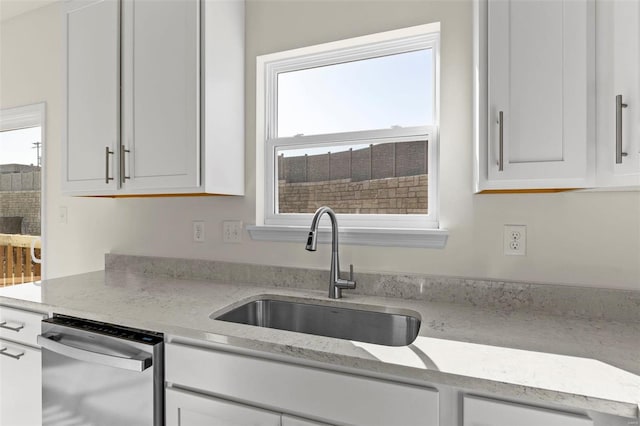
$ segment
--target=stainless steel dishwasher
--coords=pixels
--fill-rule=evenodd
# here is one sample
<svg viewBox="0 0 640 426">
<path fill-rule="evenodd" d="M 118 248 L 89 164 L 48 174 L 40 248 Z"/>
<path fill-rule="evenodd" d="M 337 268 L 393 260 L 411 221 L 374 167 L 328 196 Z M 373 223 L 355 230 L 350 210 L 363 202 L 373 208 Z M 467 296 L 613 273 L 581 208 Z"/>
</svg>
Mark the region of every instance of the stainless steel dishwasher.
<svg viewBox="0 0 640 426">
<path fill-rule="evenodd" d="M 42 381 L 43 425 L 49 426 L 58 425 L 148 425 L 161 426 L 164 422 L 164 398 L 163 393 L 164 371 L 162 334 L 55 314 L 54 317 L 42 321 L 42 334 L 37 337 L 42 349 Z"/>
</svg>

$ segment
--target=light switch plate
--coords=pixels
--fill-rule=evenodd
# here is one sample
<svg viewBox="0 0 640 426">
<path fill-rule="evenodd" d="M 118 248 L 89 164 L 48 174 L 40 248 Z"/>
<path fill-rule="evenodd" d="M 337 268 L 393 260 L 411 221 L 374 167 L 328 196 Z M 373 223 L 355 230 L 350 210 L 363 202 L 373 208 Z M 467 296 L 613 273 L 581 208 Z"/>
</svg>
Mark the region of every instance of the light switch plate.
<svg viewBox="0 0 640 426">
<path fill-rule="evenodd" d="M 242 242 L 242 221 L 223 221 L 223 242 L 228 243 L 238 243 Z"/>
<path fill-rule="evenodd" d="M 58 222 L 61 224 L 67 224 L 68 220 L 68 216 L 67 207 L 65 206 L 60 206 L 59 209 L 59 213 Z"/>
<path fill-rule="evenodd" d="M 205 231 L 204 222 L 202 221 L 193 221 L 192 223 L 193 227 L 192 232 L 193 230 L 193 241 L 196 242 L 204 242 L 205 240 Z"/>
</svg>

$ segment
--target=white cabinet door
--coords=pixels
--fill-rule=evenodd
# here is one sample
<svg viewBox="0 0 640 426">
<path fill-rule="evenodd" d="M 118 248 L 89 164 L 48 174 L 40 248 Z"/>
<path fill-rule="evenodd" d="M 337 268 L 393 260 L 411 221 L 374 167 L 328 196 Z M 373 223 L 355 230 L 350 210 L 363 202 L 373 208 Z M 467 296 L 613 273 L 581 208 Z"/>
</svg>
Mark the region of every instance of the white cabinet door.
<svg viewBox="0 0 640 426">
<path fill-rule="evenodd" d="M 593 421 L 587 417 L 540 408 L 477 397 L 465 396 L 463 402 L 463 426 L 580 426 L 593 426 Z"/>
<path fill-rule="evenodd" d="M 236 195 L 244 195 L 245 185 L 244 163 L 245 159 L 244 111 L 245 63 L 245 10 L 244 1 L 203 1 L 202 6 L 203 21 L 202 36 L 203 43 L 202 50 L 203 73 L 202 84 L 203 105 L 202 118 L 203 172 L 202 181 L 208 193 Z"/>
<path fill-rule="evenodd" d="M 142 0 L 70 0 L 65 5 L 66 48 L 64 149 L 63 156 L 63 192 L 72 195 L 112 195 L 205 193 L 244 195 L 244 1 L 206 2 L 199 0 L 164 1 Z"/>
<path fill-rule="evenodd" d="M 42 424 L 41 371 L 41 354 L 40 350 L 32 348 L 11 342 L 0 340 L 0 425 L 23 426 L 30 426 Z"/>
<path fill-rule="evenodd" d="M 123 83 L 124 91 L 123 114 L 123 148 L 131 152 L 123 151 L 123 189 L 129 190 L 163 189 L 168 194 L 172 188 L 193 188 L 200 185 L 200 125 L 199 112 L 200 96 L 199 87 L 200 67 L 199 63 L 200 17 L 199 0 L 165 1 L 135 0 L 123 3 Z"/>
<path fill-rule="evenodd" d="M 119 3 L 115 0 L 86 1 L 77 0 L 68 3 L 65 13 L 66 29 L 65 37 L 66 57 L 65 81 L 66 115 L 63 160 L 63 189 L 68 192 L 79 191 L 90 191 L 97 194 L 113 192 L 117 185 L 116 151 L 119 143 Z"/>
<path fill-rule="evenodd" d="M 213 425 L 220 426 L 280 426 L 280 414 L 208 396 L 201 395 L 171 388 L 167 388 L 166 393 L 166 426 L 209 426 Z"/>
<path fill-rule="evenodd" d="M 597 37 L 596 41 L 597 69 L 597 168 L 598 186 L 640 186 L 640 2 L 631 0 L 610 1 L 606 0 L 596 0 L 596 13 Z"/>
<path fill-rule="evenodd" d="M 552 0 L 542 2 L 535 0 L 488 1 L 486 26 L 487 36 L 487 64 L 488 100 L 487 113 L 488 139 L 486 153 L 487 180 L 481 187 L 487 189 L 562 188 L 587 186 L 593 172 L 593 153 L 588 153 L 593 147 L 595 89 L 591 80 L 594 74 L 593 31 L 592 1 Z"/>
<path fill-rule="evenodd" d="M 292 416 L 283 414 L 281 420 L 281 426 L 331 426 L 327 423 L 316 422 L 310 420 Z"/>
</svg>

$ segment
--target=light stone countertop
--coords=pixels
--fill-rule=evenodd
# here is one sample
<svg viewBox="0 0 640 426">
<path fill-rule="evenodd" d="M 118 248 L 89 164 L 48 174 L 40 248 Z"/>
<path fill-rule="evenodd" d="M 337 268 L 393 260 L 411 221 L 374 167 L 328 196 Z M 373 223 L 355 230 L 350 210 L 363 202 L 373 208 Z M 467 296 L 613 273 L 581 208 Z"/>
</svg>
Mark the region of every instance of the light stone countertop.
<svg viewBox="0 0 640 426">
<path fill-rule="evenodd" d="M 0 289 L 0 305 L 65 314 L 192 338 L 316 362 L 382 376 L 421 382 L 436 386 L 442 384 L 509 398 L 523 399 L 532 403 L 554 404 L 571 409 L 590 410 L 637 419 L 640 399 L 640 323 L 570 318 L 527 311 L 506 311 L 502 309 L 355 294 L 345 291 L 343 300 L 329 301 L 323 291 L 144 275 L 125 271 L 107 270 Z M 313 299 L 327 304 L 376 306 L 418 312 L 422 321 L 419 335 L 414 343 L 406 347 L 390 347 L 211 320 L 208 316 L 264 295 L 270 295 L 282 298 Z"/>
</svg>

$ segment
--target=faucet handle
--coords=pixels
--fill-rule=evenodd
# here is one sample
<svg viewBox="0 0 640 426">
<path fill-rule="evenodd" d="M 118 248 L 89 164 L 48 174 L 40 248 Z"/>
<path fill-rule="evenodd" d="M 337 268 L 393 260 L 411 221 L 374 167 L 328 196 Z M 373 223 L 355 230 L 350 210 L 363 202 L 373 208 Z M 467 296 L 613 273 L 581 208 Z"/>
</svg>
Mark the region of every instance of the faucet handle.
<svg viewBox="0 0 640 426">
<path fill-rule="evenodd" d="M 350 268 L 349 279 L 347 282 L 347 286 L 346 288 L 352 289 L 356 288 L 356 282 L 354 278 L 354 273 L 353 264 L 350 264 Z"/>
<path fill-rule="evenodd" d="M 353 266 L 354 265 L 350 264 L 350 275 L 348 280 L 340 278 L 339 275 L 335 280 L 332 280 L 332 284 L 330 288 L 330 293 L 329 297 L 331 298 L 338 299 L 342 297 L 341 293 L 343 289 L 356 289 L 356 283 L 353 279 L 354 274 L 353 273 Z"/>
</svg>

